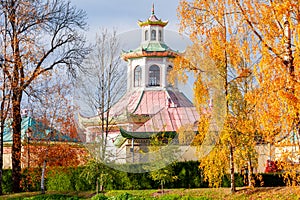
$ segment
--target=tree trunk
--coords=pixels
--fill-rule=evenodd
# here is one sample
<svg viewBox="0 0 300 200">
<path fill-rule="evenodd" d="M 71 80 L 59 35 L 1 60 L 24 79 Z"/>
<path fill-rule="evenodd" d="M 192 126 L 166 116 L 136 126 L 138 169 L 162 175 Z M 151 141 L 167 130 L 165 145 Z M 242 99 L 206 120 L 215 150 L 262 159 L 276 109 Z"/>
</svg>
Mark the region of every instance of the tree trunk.
<svg viewBox="0 0 300 200">
<path fill-rule="evenodd" d="M 100 192 L 102 193 L 104 190 L 104 179 L 103 175 L 104 177 L 103 173 L 101 173 L 100 178 Z"/>
<path fill-rule="evenodd" d="M 292 78 L 293 81 L 294 79 L 294 62 L 293 64 L 294 58 L 292 53 L 291 42 L 291 31 L 289 22 L 286 16 L 284 18 L 284 45 L 285 49 L 284 58 L 284 63 L 286 66 L 289 74 Z M 291 91 L 294 92 L 294 90 Z"/>
<path fill-rule="evenodd" d="M 230 146 L 230 167 L 231 183 L 231 192 L 232 194 L 235 193 L 236 189 L 235 191 L 235 184 L 234 169 L 234 163 L 233 152 L 233 148 L 231 144 Z"/>
<path fill-rule="evenodd" d="M 0 172 L 0 195 L 3 195 L 2 186 L 3 173 L 3 169 L 2 168 L 4 167 L 1 167 Z M 2 153 L 1 152 L 1 154 L 2 154 Z"/>
<path fill-rule="evenodd" d="M 4 123 L 2 120 L 1 124 L 1 128 L 0 137 L 1 137 L 0 142 L 0 195 L 4 194 L 3 193 L 2 187 L 3 171 L 3 137 L 4 127 Z"/>
<path fill-rule="evenodd" d="M 96 194 L 100 193 L 99 192 L 99 177 L 97 177 L 96 182 Z"/>
<path fill-rule="evenodd" d="M 20 91 L 16 89 L 13 90 L 12 103 L 12 108 L 13 120 L 12 125 L 13 135 L 12 156 L 12 178 L 13 186 L 12 188 L 14 193 L 20 192 L 21 171 L 21 119 L 21 106 L 20 104 L 22 95 L 21 91 Z"/>
<path fill-rule="evenodd" d="M 45 194 L 45 187 L 44 183 L 45 177 L 46 163 L 46 161 L 47 163 L 46 158 L 43 163 L 42 173 L 41 182 L 41 193 L 44 194 Z"/>
<path fill-rule="evenodd" d="M 254 186 L 252 180 L 252 175 L 253 173 L 252 168 L 252 164 L 251 159 L 249 159 L 248 164 L 248 185 L 249 187 L 253 187 Z"/>
</svg>

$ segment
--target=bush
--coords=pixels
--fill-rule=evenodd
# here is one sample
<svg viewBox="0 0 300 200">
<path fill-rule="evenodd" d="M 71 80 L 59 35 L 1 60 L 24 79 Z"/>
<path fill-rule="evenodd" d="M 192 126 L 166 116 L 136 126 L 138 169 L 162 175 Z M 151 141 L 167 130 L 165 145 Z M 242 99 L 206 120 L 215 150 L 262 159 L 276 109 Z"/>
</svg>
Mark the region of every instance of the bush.
<svg viewBox="0 0 300 200">
<path fill-rule="evenodd" d="M 92 200 L 105 200 L 109 198 L 107 197 L 103 194 L 97 194 L 90 199 Z"/>
<path fill-rule="evenodd" d="M 208 183 L 203 180 L 202 172 L 199 168 L 199 164 L 201 164 L 197 161 L 188 161 L 186 162 L 177 162 L 174 166 L 174 171 L 176 176 L 177 174 L 178 178 L 178 179 L 172 183 L 167 183 L 166 186 L 168 188 L 197 188 L 208 187 Z"/>
<path fill-rule="evenodd" d="M 136 200 L 143 199 L 138 197 L 137 197 L 130 194 L 126 192 L 126 193 L 121 194 L 110 198 L 108 199 L 112 200 Z"/>
<path fill-rule="evenodd" d="M 2 179 L 3 177 L 2 184 L 2 190 L 4 194 L 11 193 L 12 193 L 12 173 L 11 169 L 4 169 L 3 171 L 3 175 Z"/>
<path fill-rule="evenodd" d="M 73 168 L 63 168 L 47 169 L 47 176 L 45 182 L 46 190 L 65 191 L 86 191 L 95 190 L 95 182 L 89 182 L 85 177 L 81 175 L 86 167 L 77 167 Z M 155 182 L 149 177 L 149 173 L 137 173 L 135 174 L 122 171 L 118 171 L 114 169 L 106 170 L 107 179 L 104 184 L 104 190 L 110 190 L 115 189 L 119 190 L 124 189 L 145 189 L 158 188 L 160 187 L 159 183 Z M 188 162 L 179 162 L 174 165 L 172 169 L 174 171 L 174 175 L 179 178 L 173 182 L 166 183 L 164 188 L 195 188 L 208 187 L 207 182 L 204 182 L 201 170 L 199 168 L 199 162 L 190 161 Z M 22 176 L 22 186 L 24 190 L 31 191 L 40 191 L 40 184 L 41 168 L 35 168 L 28 171 L 24 168 Z M 280 173 L 270 173 L 264 174 L 253 175 L 256 187 L 268 187 L 285 186 L 283 178 Z M 12 193 L 11 169 L 3 170 L 3 193 Z M 239 174 L 235 174 L 235 185 L 238 187 L 244 186 L 243 177 Z M 230 175 L 225 175 L 223 178 L 222 187 L 230 187 Z M 130 165 L 123 165 L 127 167 Z"/>
<path fill-rule="evenodd" d="M 183 198 L 179 195 L 175 194 L 171 194 L 169 195 L 164 195 L 159 198 L 161 200 L 179 200 Z"/>
<path fill-rule="evenodd" d="M 64 172 L 58 172 L 51 174 L 48 176 L 48 180 L 47 185 L 48 190 L 61 191 L 74 191 L 74 189 L 72 186 L 71 182 L 71 178 L 69 174 Z"/>
<path fill-rule="evenodd" d="M 24 191 L 39 191 L 41 186 L 40 185 L 41 181 L 41 177 L 42 169 L 40 168 L 24 168 L 22 172 L 21 183 L 21 187 L 23 190 Z"/>
<path fill-rule="evenodd" d="M 22 198 L 25 200 L 54 200 L 52 199 L 59 200 L 79 200 L 79 197 L 75 196 L 72 196 L 60 194 L 46 194 L 44 195 L 40 195 L 32 197 Z"/>
<path fill-rule="evenodd" d="M 240 174 L 235 173 L 235 186 L 238 187 L 243 187 L 244 185 L 243 178 L 244 177 Z M 221 187 L 230 187 L 231 185 L 230 174 L 226 174 L 223 178 L 222 180 L 222 184 Z"/>
<path fill-rule="evenodd" d="M 212 198 L 204 197 L 195 197 L 185 196 L 180 199 L 185 200 L 212 200 Z"/>
<path fill-rule="evenodd" d="M 175 194 L 171 195 L 165 195 L 160 197 L 159 200 L 211 200 L 211 198 L 205 197 L 199 197 L 183 196 L 183 197 L 179 195 L 174 195 Z"/>
<path fill-rule="evenodd" d="M 78 167 L 76 168 L 71 168 L 69 169 L 70 173 L 67 174 L 69 174 L 72 186 L 72 188 L 76 191 L 89 191 L 95 189 L 94 186 L 94 185 L 89 184 L 87 179 L 81 176 L 82 170 L 83 172 L 84 167 Z"/>
<path fill-rule="evenodd" d="M 286 185 L 284 181 L 284 179 L 281 173 L 260 173 L 262 174 L 257 174 L 255 177 L 255 186 L 258 187 L 275 187 L 284 186 Z"/>
</svg>

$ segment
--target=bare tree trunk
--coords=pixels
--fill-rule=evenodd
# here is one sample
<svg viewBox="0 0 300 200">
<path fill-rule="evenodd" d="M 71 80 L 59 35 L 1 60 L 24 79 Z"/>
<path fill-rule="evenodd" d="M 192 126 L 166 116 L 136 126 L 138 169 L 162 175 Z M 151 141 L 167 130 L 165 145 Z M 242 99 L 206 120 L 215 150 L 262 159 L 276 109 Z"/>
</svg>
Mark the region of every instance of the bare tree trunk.
<svg viewBox="0 0 300 200">
<path fill-rule="evenodd" d="M 21 119 L 21 106 L 20 104 L 22 95 L 20 90 L 14 89 L 13 91 L 12 102 L 13 121 L 12 125 L 13 133 L 12 157 L 12 171 L 13 191 L 14 193 L 20 192 L 21 171 Z"/>
<path fill-rule="evenodd" d="M 103 173 L 103 171 L 100 176 L 100 192 L 103 192 L 104 190 L 104 180 L 103 175 L 104 177 Z"/>
<path fill-rule="evenodd" d="M 252 176 L 253 172 L 252 169 L 252 165 L 251 158 L 249 158 L 248 163 L 248 185 L 249 187 L 253 187 L 254 186 L 252 180 Z"/>
<path fill-rule="evenodd" d="M 284 63 L 286 66 L 289 73 L 292 78 L 293 81 L 294 79 L 294 69 L 293 60 L 294 60 L 291 47 L 291 31 L 289 22 L 287 18 L 288 17 L 284 17 L 284 42 L 285 52 L 284 59 Z M 293 90 L 292 92 L 294 92 Z"/>
<path fill-rule="evenodd" d="M 96 182 L 96 194 L 100 193 L 99 192 L 99 177 L 97 177 Z"/>
<path fill-rule="evenodd" d="M 162 194 L 164 194 L 164 184 L 162 180 L 161 184 Z"/>
<path fill-rule="evenodd" d="M 46 158 L 43 163 L 42 171 L 41 184 L 41 193 L 44 194 L 45 194 L 45 187 L 44 183 L 45 177 L 46 163 L 47 163 Z"/>
<path fill-rule="evenodd" d="M 235 193 L 236 189 L 235 188 L 235 184 L 234 169 L 234 163 L 233 152 L 233 148 L 231 144 L 230 146 L 230 167 L 231 183 L 231 192 L 232 194 Z"/>
</svg>

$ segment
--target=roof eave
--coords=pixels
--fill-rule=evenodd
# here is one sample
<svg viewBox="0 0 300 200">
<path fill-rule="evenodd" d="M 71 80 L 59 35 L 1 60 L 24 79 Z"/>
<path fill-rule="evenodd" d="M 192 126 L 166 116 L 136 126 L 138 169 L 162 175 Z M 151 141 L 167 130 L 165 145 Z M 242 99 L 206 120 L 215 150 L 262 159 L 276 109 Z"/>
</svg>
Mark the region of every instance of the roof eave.
<svg viewBox="0 0 300 200">
<path fill-rule="evenodd" d="M 179 54 L 178 52 L 170 51 L 142 51 L 140 52 L 130 52 L 122 55 L 122 59 L 126 61 L 128 61 L 128 59 L 138 58 L 145 57 L 165 57 L 174 58 L 178 56 Z"/>
<path fill-rule="evenodd" d="M 156 21 L 152 21 L 148 19 L 147 21 L 138 21 L 138 25 L 141 27 L 150 25 L 154 25 L 164 27 L 168 24 L 168 21 L 164 21 L 160 20 Z"/>
</svg>

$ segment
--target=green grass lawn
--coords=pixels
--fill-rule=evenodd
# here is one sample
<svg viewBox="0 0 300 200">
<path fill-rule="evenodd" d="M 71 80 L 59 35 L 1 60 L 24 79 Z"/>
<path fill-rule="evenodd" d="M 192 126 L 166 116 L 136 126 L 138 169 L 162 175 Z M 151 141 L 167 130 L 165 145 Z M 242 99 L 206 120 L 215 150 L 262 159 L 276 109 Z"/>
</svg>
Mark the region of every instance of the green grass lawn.
<svg viewBox="0 0 300 200">
<path fill-rule="evenodd" d="M 238 188 L 237 192 L 232 195 L 229 188 L 211 188 L 189 189 L 165 189 L 164 194 L 159 190 L 117 190 L 107 191 L 104 195 L 113 199 L 121 200 L 121 196 L 127 193 L 137 198 L 133 199 L 160 199 L 165 200 L 186 199 L 196 199 L 200 200 L 217 199 L 242 200 L 251 200 L 262 199 L 271 200 L 282 199 L 287 200 L 300 199 L 300 187 L 277 187 L 273 188 L 256 188 L 252 189 L 246 188 Z M 0 199 L 24 199 L 22 198 L 44 199 L 91 199 L 94 193 L 92 192 L 58 192 L 52 191 L 46 193 L 46 195 L 42 195 L 38 192 L 24 193 L 14 194 L 1 196 Z M 111 198 L 113 197 L 120 197 L 118 198 Z M 33 198 L 38 197 L 40 198 Z"/>
</svg>

